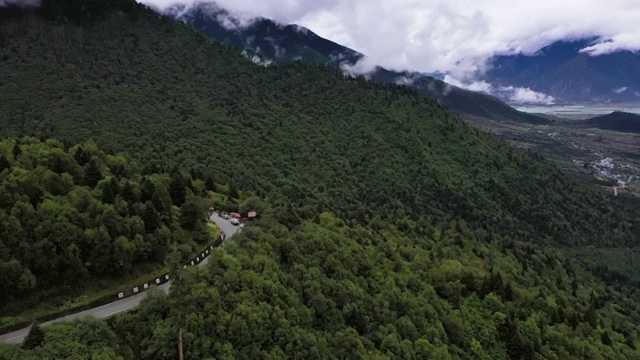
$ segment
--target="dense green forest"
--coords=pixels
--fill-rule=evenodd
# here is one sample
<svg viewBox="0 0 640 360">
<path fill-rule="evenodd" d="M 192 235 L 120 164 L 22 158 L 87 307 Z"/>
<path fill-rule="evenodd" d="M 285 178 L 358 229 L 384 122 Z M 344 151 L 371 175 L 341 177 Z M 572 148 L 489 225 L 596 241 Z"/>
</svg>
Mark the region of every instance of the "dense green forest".
<svg viewBox="0 0 640 360">
<path fill-rule="evenodd" d="M 434 101 L 408 88 L 367 82 L 362 78 L 346 78 L 332 68 L 293 63 L 266 68 L 257 66 L 229 47 L 216 43 L 192 28 L 138 8 L 106 17 L 102 21 L 54 6 L 68 2 L 45 0 L 45 14 L 65 12 L 66 21 L 57 24 L 29 11 L 13 12 L 0 23 L 0 42 L 2 49 L 0 68 L 0 134 L 47 136 L 80 142 L 93 137 L 103 148 L 126 152 L 144 163 L 173 160 L 188 167 L 203 165 L 221 181 L 242 189 L 250 189 L 270 198 L 315 211 L 330 210 L 343 219 L 365 223 L 377 215 L 392 221 L 411 222 L 426 216 L 440 219 L 455 216 L 475 226 L 508 234 L 516 239 L 557 244 L 635 245 L 640 227 L 637 220 L 618 210 L 601 193 L 579 185 L 546 161 L 519 151 L 472 128 Z M 75 15 L 89 24 L 75 25 Z M 109 10 L 111 1 L 99 2 Z"/>
<path fill-rule="evenodd" d="M 84 177 L 91 162 L 81 165 L 76 160 L 77 147 L 64 146 L 94 138 L 102 149 L 127 153 L 145 168 L 123 177 L 142 188 L 143 176 L 162 178 L 170 197 L 175 168 L 164 165 L 173 161 L 184 169 L 194 167 L 236 190 L 252 190 L 271 207 L 263 210 L 260 221 L 245 229 L 231 244 L 215 251 L 208 267 L 179 270 L 169 296 L 153 295 L 135 312 L 117 316 L 107 324 L 88 320 L 45 328 L 45 336 L 35 334 L 24 348 L 2 347 L 0 354 L 8 359 L 93 357 L 137 359 L 175 359 L 180 328 L 187 358 L 393 358 L 638 359 L 639 293 L 605 267 L 588 273 L 579 262 L 543 250 L 543 246 L 637 246 L 640 223 L 636 214 L 621 208 L 595 189 L 574 181 L 544 159 L 513 148 L 466 125 L 437 102 L 404 87 L 377 84 L 345 76 L 328 67 L 291 63 L 265 68 L 256 65 L 184 24 L 177 24 L 126 0 L 98 2 L 79 0 L 81 12 L 63 1 L 44 0 L 42 11 L 11 9 L 0 13 L 0 135 L 56 138 L 38 146 L 57 148 L 85 168 Z M 115 171 L 96 155 L 102 177 L 92 186 L 82 185 L 96 204 L 104 204 L 104 185 Z M 184 180 L 184 186 L 196 195 L 203 194 L 207 183 Z M 10 167 L 15 165 L 13 140 L 6 140 L 5 156 Z M 44 208 L 48 195 L 31 207 L 37 212 Z M 179 232 L 187 224 L 180 221 L 168 229 Z M 98 213 L 86 215 L 91 222 L 101 218 Z M 71 171 L 60 178 L 75 179 Z"/>
<path fill-rule="evenodd" d="M 3 314 L 30 306 L 57 295 L 77 294 L 85 283 L 101 277 L 126 274 L 141 263 L 162 264 L 174 257 L 178 262 L 212 241 L 210 231 L 206 224 L 207 194 L 204 180 L 193 181 L 190 174 L 183 175 L 176 167 L 156 169 L 142 168 L 124 156 L 105 153 L 92 141 L 72 146 L 65 142 L 54 140 L 41 141 L 34 138 L 21 138 L 0 141 L 0 308 Z"/>
<path fill-rule="evenodd" d="M 104 358 L 143 359 L 178 359 L 178 330 L 182 329 L 183 349 L 186 359 L 282 359 L 368 358 L 417 359 L 640 359 L 638 348 L 640 309 L 637 298 L 640 293 L 605 286 L 571 260 L 543 251 L 530 244 L 506 240 L 469 227 L 463 220 L 428 224 L 404 232 L 378 219 L 367 226 L 347 226 L 343 221 L 328 213 L 317 214 L 290 230 L 276 222 L 278 211 L 266 211 L 259 224 L 245 229 L 224 249 L 215 250 L 208 265 L 181 270 L 168 297 L 160 291 L 154 293 L 134 312 L 119 315 L 106 324 L 88 320 L 45 328 L 44 340 L 26 342 L 34 349 L 0 348 L 6 359 L 69 358 L 104 353 Z"/>
</svg>

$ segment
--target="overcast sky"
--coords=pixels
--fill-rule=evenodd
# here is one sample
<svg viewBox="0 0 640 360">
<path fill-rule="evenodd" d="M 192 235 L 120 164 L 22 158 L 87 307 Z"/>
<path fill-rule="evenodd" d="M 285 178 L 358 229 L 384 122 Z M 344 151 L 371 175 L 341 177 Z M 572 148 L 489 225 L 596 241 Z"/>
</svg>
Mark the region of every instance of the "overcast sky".
<svg viewBox="0 0 640 360">
<path fill-rule="evenodd" d="M 368 55 L 373 62 L 389 68 L 449 73 L 458 79 L 466 79 L 477 70 L 482 70 L 486 62 L 492 55 L 516 52 L 531 53 L 556 40 L 596 35 L 603 36 L 611 41 L 587 49 L 596 54 L 623 48 L 640 50 L 640 2 L 636 0 L 312 0 L 217 0 L 218 4 L 230 10 L 268 17 L 284 23 L 296 23 L 309 28 L 318 34 Z M 175 3 L 188 3 L 194 0 L 142 0 L 142 2 L 162 7 Z"/>
</svg>

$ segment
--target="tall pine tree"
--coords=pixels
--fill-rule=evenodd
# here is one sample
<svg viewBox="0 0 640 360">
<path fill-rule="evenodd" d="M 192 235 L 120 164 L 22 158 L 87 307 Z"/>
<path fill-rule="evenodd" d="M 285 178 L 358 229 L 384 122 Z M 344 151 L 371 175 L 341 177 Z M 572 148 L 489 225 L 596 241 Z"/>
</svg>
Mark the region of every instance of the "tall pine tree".
<svg viewBox="0 0 640 360">
<path fill-rule="evenodd" d="M 230 186 L 228 194 L 229 197 L 233 199 L 238 199 L 239 197 L 239 193 L 237 189 L 234 185 L 233 182 Z"/>
<path fill-rule="evenodd" d="M 152 234 L 161 226 L 161 222 L 159 214 L 154 205 L 149 201 L 145 205 L 145 210 L 143 214 L 143 218 L 145 229 L 146 234 Z"/>
<path fill-rule="evenodd" d="M 115 180 L 112 180 L 108 183 L 104 184 L 102 195 L 102 202 L 106 204 L 113 204 L 116 195 L 113 190 L 113 188 L 110 184 Z"/>
<path fill-rule="evenodd" d="M 151 201 L 156 190 L 155 186 L 151 180 L 149 178 L 145 177 L 143 180 L 142 184 L 141 189 L 140 201 L 143 202 Z"/>
<path fill-rule="evenodd" d="M 177 170 L 171 174 L 171 180 L 169 190 L 173 206 L 174 205 L 180 207 L 184 204 L 185 200 L 186 193 L 186 189 L 184 181 L 181 174 Z"/>
<path fill-rule="evenodd" d="M 83 147 L 82 146 L 78 146 L 74 155 L 74 158 L 79 165 L 83 166 L 90 161 L 91 157 L 89 153 L 85 152 Z"/>
<path fill-rule="evenodd" d="M 0 172 L 1 172 L 11 167 L 11 165 L 6 156 L 4 154 L 0 156 Z"/>
<path fill-rule="evenodd" d="M 39 346 L 44 342 L 45 334 L 37 321 L 32 324 L 28 334 L 23 343 L 23 348 L 28 349 L 33 349 Z"/>
<path fill-rule="evenodd" d="M 99 165 L 95 157 L 89 161 L 85 174 L 85 183 L 92 188 L 96 186 L 98 182 L 102 179 L 103 176 Z"/>
<path fill-rule="evenodd" d="M 186 201 L 181 208 L 180 223 L 183 228 L 187 230 L 194 230 L 197 226 L 201 219 L 204 219 L 204 215 L 193 196 L 190 196 Z"/>
<path fill-rule="evenodd" d="M 135 194 L 134 190 L 130 182 L 126 181 L 122 189 L 120 194 L 124 200 L 130 203 L 132 203 L 137 202 L 137 198 Z"/>
<path fill-rule="evenodd" d="M 12 151 L 12 152 L 14 156 L 14 160 L 18 159 L 16 158 L 22 153 L 20 145 L 18 141 L 17 140 L 14 144 Z"/>
<path fill-rule="evenodd" d="M 205 186 L 206 190 L 215 192 L 216 190 L 216 185 L 213 178 L 214 177 L 208 176 L 205 181 Z"/>
</svg>

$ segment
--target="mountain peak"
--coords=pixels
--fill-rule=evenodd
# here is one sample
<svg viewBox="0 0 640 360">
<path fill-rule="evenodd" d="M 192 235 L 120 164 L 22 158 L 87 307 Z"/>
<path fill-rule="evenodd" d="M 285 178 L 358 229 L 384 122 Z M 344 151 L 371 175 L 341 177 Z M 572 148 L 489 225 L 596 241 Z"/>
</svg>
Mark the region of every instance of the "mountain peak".
<svg viewBox="0 0 640 360">
<path fill-rule="evenodd" d="M 219 6 L 216 2 L 208 1 L 199 1 L 189 5 L 180 4 L 172 6 L 165 11 L 166 14 L 176 19 L 189 22 L 189 19 L 198 18 L 210 21 L 214 21 L 227 30 L 237 30 L 246 28 L 251 26 L 256 22 L 263 21 L 267 19 L 239 12 L 231 12 Z"/>
</svg>

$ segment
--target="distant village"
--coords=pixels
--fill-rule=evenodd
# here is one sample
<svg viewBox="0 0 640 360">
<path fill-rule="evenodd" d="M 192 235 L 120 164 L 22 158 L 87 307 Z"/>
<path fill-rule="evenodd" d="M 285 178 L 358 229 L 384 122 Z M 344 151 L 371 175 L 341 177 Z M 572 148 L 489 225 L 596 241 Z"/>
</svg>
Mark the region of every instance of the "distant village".
<svg viewBox="0 0 640 360">
<path fill-rule="evenodd" d="M 608 157 L 603 157 L 602 153 L 597 152 L 593 154 L 595 155 L 601 158 L 590 163 L 580 160 L 573 160 L 574 164 L 579 167 L 583 167 L 587 169 L 591 169 L 594 173 L 597 182 L 601 184 L 613 187 L 614 193 L 616 196 L 619 189 L 626 189 L 628 185 L 636 177 L 627 173 L 634 170 L 638 170 L 638 167 L 627 164 L 615 164 L 614 158 Z M 627 174 L 617 173 L 613 173 L 614 168 L 617 169 L 624 170 Z"/>
<path fill-rule="evenodd" d="M 594 175 L 595 180 L 598 184 L 611 187 L 613 189 L 614 195 L 618 195 L 618 190 L 623 189 L 627 189 L 629 185 L 637 176 L 639 167 L 629 164 L 616 163 L 614 158 L 607 156 L 599 151 L 595 151 L 591 152 L 588 148 L 577 144 L 571 141 L 563 141 L 561 134 L 557 131 L 549 132 L 538 131 L 553 139 L 565 143 L 575 149 L 587 152 L 597 160 L 589 161 L 573 159 L 573 164 L 588 171 Z M 592 137 L 597 135 L 590 133 L 586 135 Z"/>
</svg>

